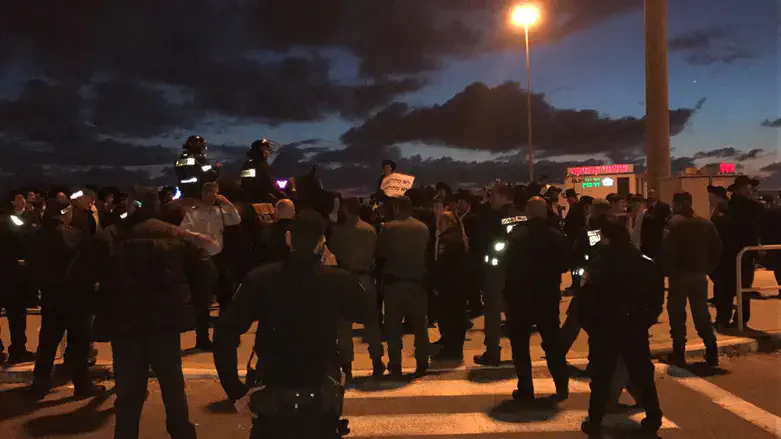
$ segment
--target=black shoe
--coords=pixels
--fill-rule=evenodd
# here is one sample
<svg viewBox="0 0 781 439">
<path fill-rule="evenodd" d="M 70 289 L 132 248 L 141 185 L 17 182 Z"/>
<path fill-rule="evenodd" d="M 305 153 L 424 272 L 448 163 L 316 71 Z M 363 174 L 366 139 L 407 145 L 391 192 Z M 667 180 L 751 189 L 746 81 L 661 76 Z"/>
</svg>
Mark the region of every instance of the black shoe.
<svg viewBox="0 0 781 439">
<path fill-rule="evenodd" d="M 25 350 L 21 351 L 11 352 L 8 357 L 7 362 L 10 365 L 29 362 L 33 362 L 37 359 L 35 353 Z"/>
<path fill-rule="evenodd" d="M 373 362 L 373 372 L 372 376 L 376 378 L 382 377 L 386 371 L 386 367 L 382 360 L 378 360 Z"/>
<path fill-rule="evenodd" d="M 706 352 L 705 354 L 706 364 L 711 367 L 715 367 L 719 365 L 719 357 L 718 348 L 716 343 L 712 344 L 713 345 L 706 346 Z"/>
<path fill-rule="evenodd" d="M 669 355 L 667 360 L 669 364 L 680 367 L 686 367 L 687 365 L 685 355 L 685 346 L 674 346 L 673 352 Z"/>
<path fill-rule="evenodd" d="M 390 377 L 394 379 L 398 379 L 402 378 L 403 374 L 402 373 L 402 369 L 401 365 L 389 365 L 388 368 Z"/>
<path fill-rule="evenodd" d="M 212 341 L 207 339 L 202 339 L 204 340 L 198 340 L 197 339 L 195 348 L 204 351 L 209 352 L 213 351 L 213 343 Z"/>
<path fill-rule="evenodd" d="M 524 402 L 529 402 L 535 400 L 535 396 L 533 392 L 525 391 L 518 389 L 512 392 L 512 397 L 515 401 Z"/>
<path fill-rule="evenodd" d="M 602 437 L 602 429 L 601 422 L 598 423 L 593 421 L 588 417 L 581 425 L 581 431 L 586 434 L 587 434 L 589 438 L 598 438 Z"/>
<path fill-rule="evenodd" d="M 50 391 L 50 386 L 45 384 L 41 384 L 34 381 L 29 388 L 29 392 L 31 397 L 36 401 L 43 400 Z"/>
<path fill-rule="evenodd" d="M 352 363 L 346 363 L 341 365 L 341 369 L 342 371 L 345 375 L 347 380 L 351 380 L 352 378 Z"/>
<path fill-rule="evenodd" d="M 431 343 L 433 345 L 444 345 L 444 339 L 445 338 L 441 337 L 436 341 Z"/>
<path fill-rule="evenodd" d="M 648 416 L 642 420 L 641 423 L 642 430 L 648 433 L 656 433 L 661 428 L 662 424 L 662 420 L 661 416 L 659 417 L 648 417 Z"/>
<path fill-rule="evenodd" d="M 568 399 L 569 395 L 569 389 L 568 385 L 570 380 L 561 380 L 556 382 L 556 394 L 554 398 L 558 401 L 564 401 Z"/>
<path fill-rule="evenodd" d="M 485 354 L 474 356 L 474 362 L 479 365 L 488 366 L 493 366 L 495 367 L 500 365 L 501 361 L 500 355 L 491 355 L 486 352 Z"/>
<path fill-rule="evenodd" d="M 106 392 L 106 387 L 102 385 L 93 384 L 83 387 L 77 388 L 74 393 L 74 396 L 79 399 L 84 399 L 105 394 Z"/>
<path fill-rule="evenodd" d="M 466 322 L 466 328 L 467 330 L 472 329 L 474 328 L 474 324 L 471 320 L 467 319 Z"/>
<path fill-rule="evenodd" d="M 6 363 L 7 359 L 7 354 L 4 352 L 0 352 L 0 365 L 2 365 Z"/>
<path fill-rule="evenodd" d="M 420 378 L 426 375 L 429 365 L 428 361 L 424 362 L 418 362 L 416 367 L 415 376 L 416 378 Z"/>
</svg>

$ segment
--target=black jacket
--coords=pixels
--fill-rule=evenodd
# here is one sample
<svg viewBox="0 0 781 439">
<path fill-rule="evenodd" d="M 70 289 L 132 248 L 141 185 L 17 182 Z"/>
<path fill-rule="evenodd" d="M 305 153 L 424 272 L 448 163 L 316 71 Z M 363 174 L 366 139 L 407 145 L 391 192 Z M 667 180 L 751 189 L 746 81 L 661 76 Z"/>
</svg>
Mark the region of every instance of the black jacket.
<svg viewBox="0 0 781 439">
<path fill-rule="evenodd" d="M 84 306 L 88 298 L 83 289 L 70 289 L 67 277 L 68 269 L 82 246 L 82 234 L 79 230 L 58 221 L 48 221 L 32 236 L 29 262 L 31 270 L 35 273 L 36 286 L 41 290 L 44 304 L 73 303 Z"/>
<path fill-rule="evenodd" d="M 278 200 L 286 197 L 277 186 L 271 172 L 269 164 L 264 160 L 256 160 L 250 159 L 245 164 L 242 173 L 244 174 L 241 179 L 241 184 L 242 188 L 249 193 L 252 202 L 257 203 L 272 203 Z M 254 169 L 254 176 L 249 172 Z"/>
<path fill-rule="evenodd" d="M 514 229 L 510 237 L 507 249 L 506 264 L 507 271 L 506 284 L 504 295 L 509 307 L 516 307 L 533 304 L 558 304 L 561 298 L 560 293 L 561 274 L 565 272 L 570 267 L 571 253 L 569 242 L 564 234 L 550 227 L 547 219 L 533 218 L 526 222 L 526 227 L 518 227 Z"/>
<path fill-rule="evenodd" d="M 130 217 L 125 221 L 107 229 L 93 240 L 86 254 L 75 262 L 72 273 L 81 288 L 89 288 L 95 281 L 101 285 L 93 301 L 96 307 L 95 331 L 98 338 L 102 340 L 125 337 L 137 337 L 152 336 L 159 333 L 182 332 L 194 329 L 196 313 L 210 304 L 216 281 L 216 271 L 206 251 L 198 247 L 183 230 L 159 220 Z"/>
<path fill-rule="evenodd" d="M 440 294 L 464 289 L 468 285 L 469 267 L 468 254 L 461 234 L 459 228 L 453 228 L 440 236 L 438 243 L 432 251 L 437 256 L 431 255 L 434 260 L 431 272 L 431 279 L 433 288 L 440 291 Z"/>
<path fill-rule="evenodd" d="M 630 243 L 621 245 L 613 244 L 604 246 L 598 255 L 588 266 L 579 298 L 579 320 L 586 331 L 590 333 L 594 331 L 620 332 L 624 327 L 646 328 L 655 323 L 662 311 L 664 300 L 664 278 L 656 264 L 642 255 L 638 249 Z"/>
<path fill-rule="evenodd" d="M 342 269 L 322 266 L 316 254 L 299 255 L 294 252 L 283 262 L 263 266 L 250 272 L 237 292 L 226 313 L 219 319 L 214 335 L 214 358 L 221 382 L 229 398 L 234 399 L 243 395 L 245 387 L 238 378 L 236 348 L 240 345 L 240 336 L 248 331 L 254 321 L 259 322 L 254 349 L 259 358 L 259 370 L 267 386 L 292 389 L 299 388 L 317 388 L 322 384 L 330 367 L 338 365 L 336 345 L 338 323 L 343 320 L 365 322 L 377 318 L 376 311 L 363 297 L 365 293 L 357 277 Z"/>
</svg>

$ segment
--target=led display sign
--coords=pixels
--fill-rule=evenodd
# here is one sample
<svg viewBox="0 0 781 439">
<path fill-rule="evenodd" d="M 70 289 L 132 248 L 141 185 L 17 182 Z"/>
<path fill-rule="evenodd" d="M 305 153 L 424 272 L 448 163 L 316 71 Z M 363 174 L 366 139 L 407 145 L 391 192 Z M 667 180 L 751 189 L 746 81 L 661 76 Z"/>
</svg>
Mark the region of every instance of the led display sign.
<svg viewBox="0 0 781 439">
<path fill-rule="evenodd" d="M 629 173 L 633 173 L 634 169 L 632 164 L 612 164 L 614 165 L 590 166 L 568 168 L 568 174 L 577 176 L 588 175 L 620 174 Z"/>
</svg>

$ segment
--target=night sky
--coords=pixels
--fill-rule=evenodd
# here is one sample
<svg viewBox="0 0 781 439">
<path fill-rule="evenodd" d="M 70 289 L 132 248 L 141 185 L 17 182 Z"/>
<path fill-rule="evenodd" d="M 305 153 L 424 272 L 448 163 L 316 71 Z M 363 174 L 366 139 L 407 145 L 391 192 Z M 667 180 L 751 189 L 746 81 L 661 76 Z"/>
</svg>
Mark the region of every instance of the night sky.
<svg viewBox="0 0 781 439">
<path fill-rule="evenodd" d="M 507 26 L 508 2 L 501 0 L 183 0 L 118 2 L 52 1 L 14 2 L 0 18 L 0 173 L 15 184 L 55 180 L 73 184 L 172 184 L 170 166 L 187 136 L 200 133 L 211 144 L 210 155 L 232 170 L 241 164 L 246 146 L 262 136 L 283 144 L 272 165 L 279 177 L 297 175 L 316 162 L 327 188 L 365 188 L 375 183 L 381 158 L 392 158 L 423 183 L 482 184 L 495 178 L 523 181 L 526 175 L 526 83 L 522 35 Z M 724 161 L 737 162 L 745 173 L 765 177 L 764 186 L 781 187 L 781 33 L 781 7 L 777 0 L 669 0 L 669 49 L 671 123 L 674 170 Z M 541 25 L 532 31 L 532 82 L 535 146 L 539 151 L 538 173 L 546 173 L 559 182 L 567 166 L 613 162 L 643 165 L 644 107 L 643 0 L 547 0 Z"/>
</svg>

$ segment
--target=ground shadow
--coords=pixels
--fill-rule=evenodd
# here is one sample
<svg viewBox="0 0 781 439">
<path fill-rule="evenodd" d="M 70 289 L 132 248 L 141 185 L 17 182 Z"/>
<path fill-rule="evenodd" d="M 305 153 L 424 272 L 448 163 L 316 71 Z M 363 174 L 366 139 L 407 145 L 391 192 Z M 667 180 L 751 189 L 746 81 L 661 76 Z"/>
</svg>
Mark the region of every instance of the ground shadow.
<svg viewBox="0 0 781 439">
<path fill-rule="evenodd" d="M 521 423 L 544 422 L 553 418 L 559 410 L 558 401 L 553 397 L 548 397 L 525 401 L 517 401 L 512 399 L 503 401 L 488 412 L 488 416 L 496 421 L 510 423 Z"/>
<path fill-rule="evenodd" d="M 114 413 L 114 407 L 101 411 L 96 410 L 111 397 L 115 390 L 113 389 L 101 395 L 91 399 L 84 405 L 72 412 L 39 417 L 26 422 L 23 427 L 27 435 L 34 437 L 43 437 L 63 435 L 78 435 L 96 431 L 105 425 L 105 424 Z"/>
<path fill-rule="evenodd" d="M 518 377 L 514 368 L 474 368 L 467 371 L 467 379 L 472 382 L 481 383 L 488 383 L 496 381 L 501 381 Z"/>
<path fill-rule="evenodd" d="M 239 412 L 232 401 L 225 399 L 223 400 L 215 401 L 206 406 L 205 410 L 213 414 L 235 414 Z"/>
<path fill-rule="evenodd" d="M 196 347 L 192 347 L 187 349 L 181 350 L 180 354 L 182 358 L 183 358 L 194 355 L 203 353 L 207 353 L 209 352 Z"/>
</svg>

